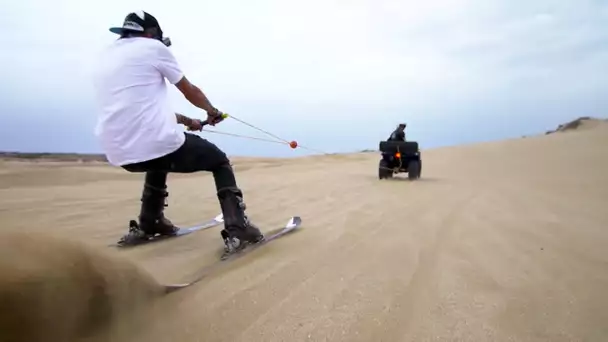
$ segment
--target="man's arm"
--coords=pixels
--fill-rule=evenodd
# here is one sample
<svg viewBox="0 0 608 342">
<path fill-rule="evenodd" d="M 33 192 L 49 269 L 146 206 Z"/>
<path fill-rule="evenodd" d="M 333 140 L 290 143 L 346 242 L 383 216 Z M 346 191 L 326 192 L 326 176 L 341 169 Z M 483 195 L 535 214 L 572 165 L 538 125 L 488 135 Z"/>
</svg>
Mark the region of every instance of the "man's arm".
<svg viewBox="0 0 608 342">
<path fill-rule="evenodd" d="M 204 110 L 208 113 L 214 113 L 216 110 L 212 105 L 202 90 L 193 84 L 184 76 L 175 84 L 175 85 L 185 97 L 185 98 L 195 106 Z"/>
<path fill-rule="evenodd" d="M 193 119 L 190 118 L 184 115 L 179 113 L 175 113 L 177 121 L 180 124 L 184 124 L 182 125 L 188 126 L 192 124 Z"/>
<path fill-rule="evenodd" d="M 195 106 L 204 110 L 210 115 L 214 115 L 217 111 L 211 104 L 208 99 L 202 91 L 188 80 L 185 76 L 175 57 L 172 53 L 170 49 L 161 43 L 156 45 L 156 67 L 167 80 L 178 88 L 185 98 Z"/>
<path fill-rule="evenodd" d="M 204 125 L 202 121 L 195 119 L 193 119 L 179 113 L 175 113 L 177 121 L 177 122 L 186 126 L 189 131 L 201 131 Z"/>
</svg>

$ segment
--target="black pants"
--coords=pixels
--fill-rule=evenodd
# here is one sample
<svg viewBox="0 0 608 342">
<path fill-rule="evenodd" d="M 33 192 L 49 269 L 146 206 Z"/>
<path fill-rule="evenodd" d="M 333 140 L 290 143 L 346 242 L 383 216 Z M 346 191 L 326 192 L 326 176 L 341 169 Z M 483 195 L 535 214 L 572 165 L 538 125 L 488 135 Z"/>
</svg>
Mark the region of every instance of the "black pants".
<svg viewBox="0 0 608 342">
<path fill-rule="evenodd" d="M 173 152 L 164 156 L 152 160 L 121 166 L 126 170 L 130 172 L 146 172 L 145 181 L 147 186 L 159 189 L 166 189 L 167 174 L 170 172 L 179 173 L 191 173 L 199 171 L 209 171 L 213 173 L 216 187 L 217 190 L 230 188 L 235 190 L 237 187 L 235 177 L 228 158 L 225 153 L 212 143 L 196 135 L 189 133 L 184 133 L 186 138 L 184 143 L 180 148 Z"/>
</svg>

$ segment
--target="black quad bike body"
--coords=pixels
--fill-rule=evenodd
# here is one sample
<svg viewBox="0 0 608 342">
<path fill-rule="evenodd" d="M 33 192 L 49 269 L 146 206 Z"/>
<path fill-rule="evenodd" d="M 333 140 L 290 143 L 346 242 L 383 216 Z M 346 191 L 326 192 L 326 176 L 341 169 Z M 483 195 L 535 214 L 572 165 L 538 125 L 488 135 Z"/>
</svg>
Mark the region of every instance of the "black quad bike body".
<svg viewBox="0 0 608 342">
<path fill-rule="evenodd" d="M 419 146 L 417 142 L 411 141 L 404 142 L 402 141 L 381 141 L 379 145 L 379 150 L 381 151 L 382 157 L 379 163 L 378 175 L 380 179 L 392 178 L 394 174 L 401 173 L 408 173 L 408 178 L 412 180 L 420 178 L 422 164 L 420 156 Z"/>
</svg>

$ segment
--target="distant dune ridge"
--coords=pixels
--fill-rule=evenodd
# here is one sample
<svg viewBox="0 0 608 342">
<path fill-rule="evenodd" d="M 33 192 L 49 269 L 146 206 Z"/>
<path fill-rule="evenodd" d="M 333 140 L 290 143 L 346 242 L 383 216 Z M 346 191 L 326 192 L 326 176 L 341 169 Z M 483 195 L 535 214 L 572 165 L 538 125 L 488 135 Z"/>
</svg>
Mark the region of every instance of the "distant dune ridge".
<svg viewBox="0 0 608 342">
<path fill-rule="evenodd" d="M 377 180 L 378 155 L 367 153 L 313 156 L 292 159 L 239 157 L 236 163 L 237 177 L 244 192 L 250 217 L 266 231 L 282 223 L 291 213 L 303 216 L 303 230 L 244 257 L 191 288 L 165 296 L 159 283 L 179 282 L 216 261 L 222 245 L 218 227 L 177 239 L 121 251 L 106 246 L 125 233 L 125 223 L 139 212 L 142 177 L 100 163 L 74 164 L 75 160 L 95 160 L 72 155 L 47 164 L 56 155 L 9 154 L 0 166 L 0 342 L 103 342 L 232 341 L 249 342 L 298 341 L 520 341 L 525 342 L 608 341 L 608 269 L 608 120 L 581 117 L 544 134 L 527 138 L 426 150 L 421 180 L 410 182 L 399 176 L 390 181 Z M 168 216 L 174 223 L 188 225 L 216 215 L 220 211 L 211 174 L 170 175 Z"/>
<path fill-rule="evenodd" d="M 107 159 L 104 154 L 90 154 L 68 153 L 36 153 L 14 152 L 0 152 L 0 159 L 11 160 L 19 160 L 42 161 L 72 162 L 107 162 Z"/>
<path fill-rule="evenodd" d="M 545 134 L 550 134 L 560 132 L 564 132 L 574 130 L 581 128 L 591 128 L 595 127 L 599 124 L 602 124 L 608 122 L 608 119 L 600 119 L 587 116 L 584 116 L 563 124 L 560 124 L 556 129 L 547 131 Z"/>
<path fill-rule="evenodd" d="M 0 151 L 0 160 L 18 160 L 41 161 L 74 162 L 86 163 L 95 162 L 107 163 L 107 159 L 104 154 L 90 154 L 68 153 L 48 153 L 44 152 L 36 153 L 31 153 L 8 151 Z M 587 116 L 581 117 L 564 124 L 560 124 L 556 129 L 546 131 L 545 134 L 551 134 L 557 132 L 561 132 L 576 129 L 585 124 L 592 125 L 602 121 L 608 121 L 608 119 L 602 119 Z M 366 149 L 358 152 L 365 153 L 374 152 L 378 150 L 374 149 Z"/>
</svg>

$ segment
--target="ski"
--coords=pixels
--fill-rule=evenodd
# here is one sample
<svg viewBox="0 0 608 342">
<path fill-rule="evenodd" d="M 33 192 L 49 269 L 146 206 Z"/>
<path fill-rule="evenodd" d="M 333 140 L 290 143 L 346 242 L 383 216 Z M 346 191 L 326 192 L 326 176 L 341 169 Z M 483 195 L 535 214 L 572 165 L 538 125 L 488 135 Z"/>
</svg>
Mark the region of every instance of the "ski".
<svg viewBox="0 0 608 342">
<path fill-rule="evenodd" d="M 144 245 L 151 243 L 165 240 L 187 235 L 194 232 L 211 228 L 223 223 L 223 214 L 219 214 L 218 216 L 199 225 L 186 228 L 180 228 L 177 233 L 177 234 L 169 236 L 165 235 L 157 235 L 149 237 L 148 239 L 139 241 L 136 243 L 123 244 L 119 242 L 114 243 L 109 246 L 113 247 L 124 248 L 137 246 Z"/>
<path fill-rule="evenodd" d="M 278 229 L 273 230 L 265 234 L 266 236 L 262 242 L 248 246 L 236 253 L 232 254 L 226 258 L 218 260 L 219 261 L 204 268 L 196 278 L 190 282 L 178 284 L 171 284 L 165 285 L 165 291 L 168 293 L 191 286 L 203 279 L 216 268 L 228 262 L 236 259 L 250 252 L 284 236 L 300 227 L 302 223 L 301 217 L 297 216 L 292 216 L 286 225 Z"/>
</svg>

